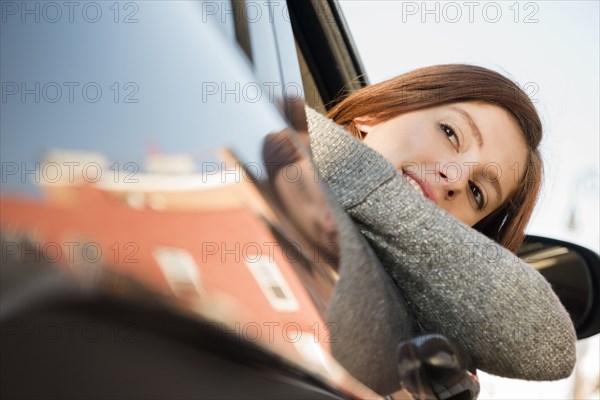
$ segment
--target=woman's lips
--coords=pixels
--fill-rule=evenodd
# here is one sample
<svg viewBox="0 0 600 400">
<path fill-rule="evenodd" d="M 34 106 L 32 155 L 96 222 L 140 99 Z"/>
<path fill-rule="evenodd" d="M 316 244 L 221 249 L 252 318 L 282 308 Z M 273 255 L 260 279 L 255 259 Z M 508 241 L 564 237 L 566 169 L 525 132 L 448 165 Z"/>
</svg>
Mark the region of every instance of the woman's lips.
<svg viewBox="0 0 600 400">
<path fill-rule="evenodd" d="M 412 187 L 428 199 L 437 204 L 434 193 L 429 183 L 425 181 L 420 179 L 416 174 L 402 170 L 403 174 Z"/>
</svg>

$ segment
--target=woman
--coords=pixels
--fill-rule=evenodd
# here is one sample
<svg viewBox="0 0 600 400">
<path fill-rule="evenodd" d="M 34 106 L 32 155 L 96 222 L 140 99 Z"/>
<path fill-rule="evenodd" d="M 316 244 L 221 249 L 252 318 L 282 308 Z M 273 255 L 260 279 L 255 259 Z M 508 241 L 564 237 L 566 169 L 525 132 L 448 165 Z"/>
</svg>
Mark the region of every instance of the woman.
<svg viewBox="0 0 600 400">
<path fill-rule="evenodd" d="M 534 106 L 528 97 L 516 84 L 494 71 L 472 65 L 442 65 L 420 69 L 354 93 L 332 109 L 328 116 L 351 132 L 394 164 L 412 161 L 418 175 L 425 177 L 427 171 L 434 172 L 434 181 L 445 187 L 438 190 L 451 190 L 462 184 L 472 171 L 482 183 L 472 181 L 462 188 L 472 192 L 480 212 L 468 213 L 461 209 L 464 204 L 456 205 L 440 198 L 440 206 L 453 215 L 514 252 L 519 248 L 524 236 L 524 231 L 533 210 L 541 184 L 542 164 L 539 147 L 542 135 L 542 125 Z M 418 111 L 413 119 L 422 120 L 424 116 L 439 119 L 438 130 L 443 130 L 460 156 L 434 159 L 434 165 L 422 161 L 423 153 L 406 160 L 412 154 L 393 154 L 397 150 L 385 141 L 393 138 L 385 131 L 386 138 L 380 138 L 379 131 L 402 124 L 407 118 L 400 115 Z M 466 141 L 481 139 L 474 137 L 480 124 L 485 124 L 490 136 L 482 152 L 472 148 L 466 149 Z M 494 192 L 493 184 L 499 174 L 500 187 L 507 186 L 512 190 L 500 199 L 490 199 L 493 204 L 487 204 L 485 192 Z M 439 112 L 427 114 L 424 108 L 438 107 Z M 466 103 L 456 108 L 449 103 Z M 463 193 L 454 190 L 454 198 Z M 399 130 L 406 130 L 407 126 L 398 126 Z M 454 177 L 444 176 L 446 171 Z M 412 129 L 421 129 L 413 124 Z M 396 140 L 397 147 L 403 146 Z M 477 120 L 473 113 L 481 117 Z"/>
<path fill-rule="evenodd" d="M 311 146 L 316 165 L 338 201 L 358 226 L 373 248 L 411 310 L 420 330 L 443 333 L 471 356 L 476 367 L 501 376 L 532 380 L 549 380 L 565 378 L 571 373 L 575 359 L 575 334 L 570 318 L 544 277 L 513 255 L 520 245 L 540 187 L 542 168 L 538 147 L 541 139 L 541 124 L 531 100 L 513 83 L 501 75 L 481 67 L 466 65 L 441 65 L 417 70 L 355 92 L 334 107 L 328 115 L 334 122 L 307 108 Z"/>
</svg>

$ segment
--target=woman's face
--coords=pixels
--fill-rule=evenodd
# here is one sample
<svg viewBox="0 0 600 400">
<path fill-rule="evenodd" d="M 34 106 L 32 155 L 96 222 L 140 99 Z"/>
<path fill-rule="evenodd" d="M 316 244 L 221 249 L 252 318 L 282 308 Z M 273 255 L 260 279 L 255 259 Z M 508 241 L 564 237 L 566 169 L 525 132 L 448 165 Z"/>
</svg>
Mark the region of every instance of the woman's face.
<svg viewBox="0 0 600 400">
<path fill-rule="evenodd" d="M 508 112 L 498 106 L 479 102 L 459 102 L 406 113 L 382 123 L 370 124 L 368 117 L 355 119 L 355 124 L 363 134 L 363 142 L 384 156 L 397 170 L 402 172 L 415 189 L 462 222 L 472 226 L 496 209 L 517 189 L 527 158 L 528 151 L 524 136 L 516 122 Z"/>
</svg>

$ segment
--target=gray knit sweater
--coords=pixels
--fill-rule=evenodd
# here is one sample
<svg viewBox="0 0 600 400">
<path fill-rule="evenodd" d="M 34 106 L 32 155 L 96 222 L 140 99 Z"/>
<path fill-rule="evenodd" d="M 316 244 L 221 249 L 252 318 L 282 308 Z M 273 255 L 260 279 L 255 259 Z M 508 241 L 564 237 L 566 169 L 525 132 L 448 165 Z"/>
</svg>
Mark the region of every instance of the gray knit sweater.
<svg viewBox="0 0 600 400">
<path fill-rule="evenodd" d="M 531 380 L 554 380 L 568 377 L 574 368 L 576 335 L 569 316 L 546 280 L 540 274 L 509 251 L 475 230 L 459 221 L 423 197 L 379 154 L 353 138 L 341 127 L 314 110 L 306 108 L 313 157 L 320 174 L 338 201 L 366 238 L 419 323 L 421 330 L 441 333 L 467 351 L 478 369 L 501 376 Z"/>
</svg>

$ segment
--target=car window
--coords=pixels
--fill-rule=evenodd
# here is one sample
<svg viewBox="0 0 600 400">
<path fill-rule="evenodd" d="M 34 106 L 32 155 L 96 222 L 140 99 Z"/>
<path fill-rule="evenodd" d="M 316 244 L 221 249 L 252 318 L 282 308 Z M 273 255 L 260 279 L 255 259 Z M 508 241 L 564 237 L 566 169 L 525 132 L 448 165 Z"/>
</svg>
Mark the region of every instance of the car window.
<svg viewBox="0 0 600 400">
<path fill-rule="evenodd" d="M 194 160 L 194 171 L 202 172 L 202 162 L 207 152 L 224 145 L 235 146 L 247 162 L 260 162 L 260 138 L 267 132 L 281 130 L 286 123 L 268 98 L 256 92 L 256 82 L 250 65 L 239 50 L 229 45 L 231 28 L 224 29 L 205 3 L 185 2 L 178 4 L 159 1 L 139 4 L 135 21 L 114 21 L 109 9 L 103 10 L 104 17 L 92 24 L 79 14 L 72 24 L 66 18 L 53 23 L 42 20 L 38 23 L 28 16 L 22 21 L 20 16 L 5 15 L 6 21 L 2 23 L 2 160 L 4 164 L 3 190 L 32 191 L 40 181 L 56 179 L 47 170 L 32 173 L 47 154 L 56 155 L 52 150 L 79 151 L 82 158 L 90 157 L 108 163 L 100 173 L 106 178 L 126 165 L 130 173 L 143 172 L 148 153 L 185 153 Z M 175 27 L 158 32 L 155 27 L 172 20 L 181 21 Z M 205 62 L 210 53 L 211 62 Z"/>
</svg>

